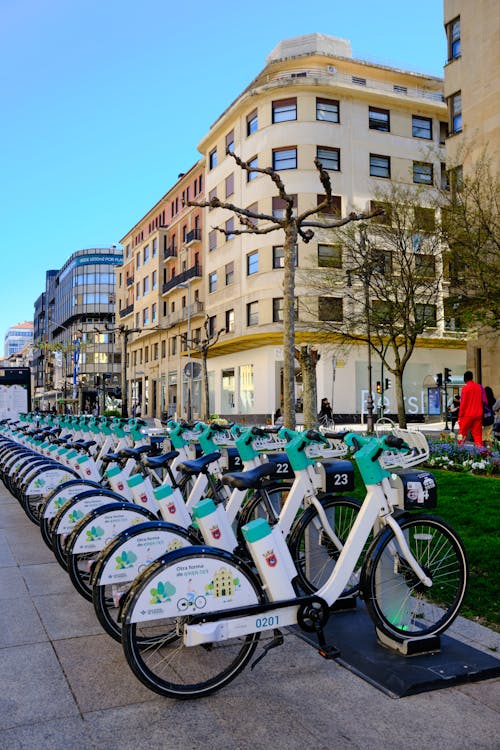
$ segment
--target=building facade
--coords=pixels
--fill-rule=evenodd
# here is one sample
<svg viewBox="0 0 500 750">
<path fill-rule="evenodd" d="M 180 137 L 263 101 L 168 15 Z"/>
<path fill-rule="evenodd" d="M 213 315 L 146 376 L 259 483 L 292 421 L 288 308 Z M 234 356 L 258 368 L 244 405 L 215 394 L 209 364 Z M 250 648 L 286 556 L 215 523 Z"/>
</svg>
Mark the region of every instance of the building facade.
<svg viewBox="0 0 500 750">
<path fill-rule="evenodd" d="M 45 409 L 104 410 L 112 399 L 120 395 L 121 350 L 118 333 L 115 328 L 116 280 L 115 267 L 123 263 L 122 249 L 113 246 L 105 248 L 93 248 L 78 250 L 71 255 L 61 269 L 46 272 L 46 289 L 36 301 L 34 317 L 35 343 L 34 373 L 35 387 L 35 406 Z"/>
<path fill-rule="evenodd" d="M 4 346 L 4 357 L 8 358 L 12 355 L 30 346 L 33 342 L 34 331 L 33 322 L 29 321 L 26 321 L 10 327 L 5 335 Z"/>
<path fill-rule="evenodd" d="M 462 170 L 464 175 L 472 174 L 476 163 L 486 149 L 492 173 L 498 178 L 500 171 L 500 38 L 500 4 L 495 0 L 482 0 L 474 4 L 466 0 L 444 0 L 444 26 L 447 42 L 447 60 L 444 71 L 444 90 L 448 107 L 449 135 L 446 141 L 446 158 L 450 168 Z M 498 334 L 484 329 L 480 334 L 469 339 L 467 347 L 467 368 L 473 371 L 476 378 L 485 385 L 490 385 L 496 394 L 500 394 L 500 350 Z"/>
<path fill-rule="evenodd" d="M 189 395 L 193 400 L 193 417 L 199 412 L 199 383 L 183 375 L 188 356 L 183 337 L 203 334 L 201 322 L 206 319 L 211 332 L 223 331 L 217 344 L 209 350 L 210 411 L 231 418 L 269 419 L 282 399 L 283 231 L 241 235 L 233 213 L 219 206 L 200 209 L 183 206 L 188 186 L 195 200 L 216 198 L 272 217 L 284 212 L 274 183 L 263 173 L 240 170 L 230 152 L 256 167 L 271 168 L 280 174 L 299 211 L 316 207 L 324 192 L 314 160 L 318 159 L 331 176 L 336 208 L 341 215 L 369 209 L 379 190 L 390 184 L 411 185 L 430 191 L 446 174 L 443 146 L 447 130 L 447 111 L 440 79 L 352 59 L 349 41 L 313 34 L 281 42 L 269 55 L 263 70 L 221 115 L 198 145 L 203 158 L 124 238 L 124 264 L 118 275 L 119 315 L 126 327 L 137 331 L 128 352 L 127 367 L 130 394 L 150 417 L 162 411 L 186 417 Z M 334 335 L 317 337 L 307 330 L 307 318 L 300 304 L 306 287 L 298 281 L 297 341 L 317 341 L 321 357 L 317 367 L 318 395 L 332 399 L 334 411 L 352 415 L 367 411 L 367 347 L 343 347 Z M 466 360 L 462 336 L 447 329 L 445 316 L 435 315 L 404 373 L 408 414 L 429 413 L 429 389 L 435 385 L 434 375 L 446 366 L 462 372 Z M 323 253 L 333 251 L 333 236 L 318 232 L 311 242 L 297 244 L 297 278 L 320 265 Z M 151 268 L 165 280 L 152 296 Z M 144 262 L 145 247 L 149 259 L 154 238 L 158 248 L 154 266 Z M 300 412 L 302 385 L 297 367 L 296 400 Z M 394 398 L 389 390 L 385 395 L 387 411 L 396 411 Z M 159 300 L 155 322 L 152 313 L 153 299 Z M 198 179 L 203 179 L 203 190 L 192 190 Z M 377 381 L 380 362 L 373 364 Z M 345 275 L 340 256 L 339 272 Z"/>
</svg>

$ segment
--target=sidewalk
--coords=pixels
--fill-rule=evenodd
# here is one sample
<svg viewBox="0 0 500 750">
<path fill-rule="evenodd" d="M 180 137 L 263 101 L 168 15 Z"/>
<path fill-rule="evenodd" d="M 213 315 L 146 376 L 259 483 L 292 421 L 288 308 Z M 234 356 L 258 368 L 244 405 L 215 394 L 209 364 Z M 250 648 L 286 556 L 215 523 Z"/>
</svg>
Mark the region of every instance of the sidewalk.
<svg viewBox="0 0 500 750">
<path fill-rule="evenodd" d="M 197 702 L 179 702 L 161 698 L 141 685 L 127 666 L 120 646 L 101 630 L 91 604 L 80 597 L 41 539 L 38 528 L 28 520 L 18 502 L 0 485 L 0 746 L 9 750 L 84 750 L 98 748 L 109 750 L 271 750 L 305 750 L 383 750 L 400 746 L 408 750 L 499 750 L 500 679 L 473 682 L 395 701 L 336 663 L 323 660 L 313 648 L 292 634 L 285 639 L 285 645 L 270 652 L 252 672 L 249 668 L 223 691 Z M 500 651 L 500 635 L 460 617 L 451 634 L 491 654 Z"/>
</svg>

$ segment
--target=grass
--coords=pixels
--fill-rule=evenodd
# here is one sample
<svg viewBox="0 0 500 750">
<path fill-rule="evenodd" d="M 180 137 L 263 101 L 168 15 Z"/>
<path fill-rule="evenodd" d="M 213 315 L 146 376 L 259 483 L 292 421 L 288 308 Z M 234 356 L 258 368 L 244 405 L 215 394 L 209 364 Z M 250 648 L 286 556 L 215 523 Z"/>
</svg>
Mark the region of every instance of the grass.
<svg viewBox="0 0 500 750">
<path fill-rule="evenodd" d="M 500 494 L 500 479 L 433 469 L 432 472 L 436 479 L 438 492 L 437 508 L 428 512 L 441 517 L 449 523 L 459 535 L 464 545 L 469 560 L 469 585 L 460 614 L 500 632 L 500 536 L 498 532 L 498 514 Z M 364 489 L 359 473 L 356 477 L 356 489 L 352 494 L 360 499 L 364 498 Z"/>
</svg>

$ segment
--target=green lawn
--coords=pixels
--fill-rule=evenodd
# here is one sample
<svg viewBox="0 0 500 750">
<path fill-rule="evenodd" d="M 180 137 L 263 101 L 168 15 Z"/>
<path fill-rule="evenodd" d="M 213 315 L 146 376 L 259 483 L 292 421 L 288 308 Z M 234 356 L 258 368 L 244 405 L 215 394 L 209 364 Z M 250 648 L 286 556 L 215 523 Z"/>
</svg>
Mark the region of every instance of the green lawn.
<svg viewBox="0 0 500 750">
<path fill-rule="evenodd" d="M 461 611 L 462 615 L 470 619 L 475 619 L 489 627 L 500 631 L 500 537 L 498 525 L 500 498 L 500 478 L 485 477 L 440 470 L 432 470 L 437 482 L 438 492 L 438 500 L 437 509 L 428 512 L 442 517 L 457 531 L 463 542 L 469 561 L 469 586 Z M 364 489 L 358 473 L 356 479 L 356 491 L 352 493 L 360 499 L 364 498 Z"/>
</svg>

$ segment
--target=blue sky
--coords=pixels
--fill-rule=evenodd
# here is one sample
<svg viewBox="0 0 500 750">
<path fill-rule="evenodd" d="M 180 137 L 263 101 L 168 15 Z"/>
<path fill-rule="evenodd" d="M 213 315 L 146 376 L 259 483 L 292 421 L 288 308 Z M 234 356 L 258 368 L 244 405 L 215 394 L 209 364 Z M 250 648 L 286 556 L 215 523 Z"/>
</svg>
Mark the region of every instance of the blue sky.
<svg viewBox="0 0 500 750">
<path fill-rule="evenodd" d="M 255 0 L 246 4 L 226 0 L 178 2 L 161 0 L 0 0 L 0 338 L 14 324 L 33 317 L 33 303 L 45 287 L 45 270 L 60 267 L 76 249 L 115 244 L 198 158 L 197 144 L 221 112 L 264 66 L 267 54 L 281 39 L 317 32 L 350 39 L 354 57 L 442 77 L 445 52 L 442 1 L 368 0 L 318 0 L 306 4 L 284 0 Z"/>
</svg>

